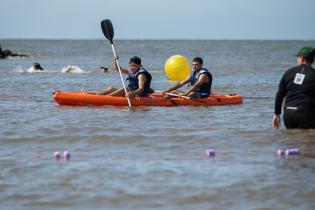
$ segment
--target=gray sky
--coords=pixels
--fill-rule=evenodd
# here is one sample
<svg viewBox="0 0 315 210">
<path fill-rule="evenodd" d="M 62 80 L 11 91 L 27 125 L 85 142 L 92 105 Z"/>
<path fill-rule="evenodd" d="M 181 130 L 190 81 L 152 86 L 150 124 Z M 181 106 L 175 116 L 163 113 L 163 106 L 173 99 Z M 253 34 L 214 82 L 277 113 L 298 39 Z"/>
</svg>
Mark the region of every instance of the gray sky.
<svg viewBox="0 0 315 210">
<path fill-rule="evenodd" d="M 149 0 L 25 0 L 0 0 L 1 15 L 0 22 L 0 39 L 21 39 L 25 38 L 62 39 L 99 39 L 103 38 L 100 26 L 101 19 L 111 19 L 115 32 L 115 39 L 278 39 L 315 40 L 315 21 L 315 0 L 157 0 L 153 1 Z"/>
</svg>

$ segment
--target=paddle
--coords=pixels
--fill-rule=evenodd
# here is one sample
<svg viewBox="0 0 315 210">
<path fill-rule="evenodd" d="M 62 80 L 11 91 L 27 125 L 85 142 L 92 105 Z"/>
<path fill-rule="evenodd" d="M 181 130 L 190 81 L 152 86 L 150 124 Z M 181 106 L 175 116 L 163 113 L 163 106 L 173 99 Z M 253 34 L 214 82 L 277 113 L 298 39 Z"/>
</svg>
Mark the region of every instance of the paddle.
<svg viewBox="0 0 315 210">
<path fill-rule="evenodd" d="M 116 64 L 118 68 L 120 76 L 123 86 L 125 93 L 126 99 L 127 97 L 128 104 L 130 108 L 132 107 L 131 104 L 130 100 L 128 96 L 127 91 L 122 75 L 120 65 L 119 65 L 117 56 L 115 50 L 113 40 L 114 34 L 114 30 L 111 21 L 108 19 L 106 19 L 101 21 L 101 26 L 104 36 L 110 41 L 113 52 L 115 59 Z"/>
<path fill-rule="evenodd" d="M 184 98 L 185 99 L 194 101 L 202 103 L 207 104 L 207 102 L 198 100 L 199 99 L 195 99 L 187 96 L 180 96 L 176 94 L 165 92 L 165 95 L 174 96 L 175 97 Z M 154 92 L 162 93 L 162 91 L 156 91 Z"/>
</svg>

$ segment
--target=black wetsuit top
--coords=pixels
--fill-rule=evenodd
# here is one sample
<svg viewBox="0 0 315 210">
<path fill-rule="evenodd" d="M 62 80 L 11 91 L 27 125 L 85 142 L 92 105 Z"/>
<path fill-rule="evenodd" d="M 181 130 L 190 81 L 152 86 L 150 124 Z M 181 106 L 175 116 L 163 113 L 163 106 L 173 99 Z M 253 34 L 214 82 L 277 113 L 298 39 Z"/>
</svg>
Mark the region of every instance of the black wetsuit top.
<svg viewBox="0 0 315 210">
<path fill-rule="evenodd" d="M 285 97 L 284 111 L 285 115 L 284 119 L 287 128 L 299 127 L 299 125 L 294 126 L 290 126 L 292 120 L 298 120 L 295 118 L 300 118 L 299 122 L 307 121 L 313 125 L 315 125 L 315 118 L 310 122 L 310 117 L 306 117 L 310 115 L 315 116 L 315 70 L 312 66 L 308 65 L 302 64 L 286 71 L 282 78 L 280 82 L 278 91 L 276 95 L 275 104 L 275 114 L 281 114 L 281 106 Z M 300 113 L 304 113 L 304 115 Z"/>
</svg>

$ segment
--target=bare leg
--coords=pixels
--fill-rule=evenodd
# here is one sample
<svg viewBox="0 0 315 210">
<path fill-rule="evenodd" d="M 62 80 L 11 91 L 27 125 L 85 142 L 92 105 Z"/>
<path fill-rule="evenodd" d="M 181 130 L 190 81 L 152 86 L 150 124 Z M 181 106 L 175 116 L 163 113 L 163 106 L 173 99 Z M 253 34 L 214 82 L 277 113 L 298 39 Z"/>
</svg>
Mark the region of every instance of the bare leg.
<svg viewBox="0 0 315 210">
<path fill-rule="evenodd" d="M 108 95 L 117 90 L 117 88 L 113 87 L 109 87 L 107 88 L 102 91 L 96 94 L 101 95 Z"/>
<path fill-rule="evenodd" d="M 125 93 L 124 88 L 119 88 L 121 89 L 118 89 L 114 91 L 107 95 L 112 96 L 125 96 Z"/>
</svg>

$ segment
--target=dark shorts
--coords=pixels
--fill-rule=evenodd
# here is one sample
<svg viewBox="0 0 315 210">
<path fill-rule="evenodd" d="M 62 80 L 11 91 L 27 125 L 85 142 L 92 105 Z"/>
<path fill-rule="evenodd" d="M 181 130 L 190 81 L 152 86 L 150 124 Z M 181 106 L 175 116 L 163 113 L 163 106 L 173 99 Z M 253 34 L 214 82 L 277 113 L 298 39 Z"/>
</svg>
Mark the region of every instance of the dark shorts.
<svg viewBox="0 0 315 210">
<path fill-rule="evenodd" d="M 206 92 L 197 91 L 196 94 L 201 98 L 205 98 L 209 97 L 210 93 Z"/>
<path fill-rule="evenodd" d="M 149 95 L 150 94 L 154 93 L 154 90 L 152 89 L 147 89 L 149 90 L 145 90 L 138 96 L 141 97 L 145 97 Z M 133 90 L 130 90 L 128 87 L 128 91 L 131 91 Z"/>
<path fill-rule="evenodd" d="M 284 118 L 284 123 L 287 129 L 299 128 L 302 129 L 310 129 L 315 128 L 315 110 L 305 110 L 301 111 L 289 110 L 285 110 L 284 113 L 283 120 Z"/>
</svg>

